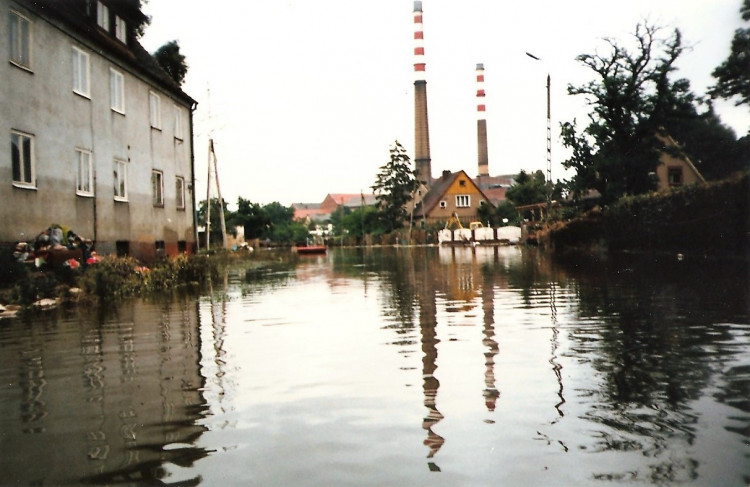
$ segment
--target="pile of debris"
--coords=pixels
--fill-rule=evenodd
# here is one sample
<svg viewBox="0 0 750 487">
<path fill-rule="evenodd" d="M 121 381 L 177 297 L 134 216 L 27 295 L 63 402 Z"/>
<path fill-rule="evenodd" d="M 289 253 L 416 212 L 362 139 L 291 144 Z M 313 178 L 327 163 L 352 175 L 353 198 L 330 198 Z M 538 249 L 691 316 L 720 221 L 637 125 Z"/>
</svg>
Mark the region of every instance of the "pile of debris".
<svg viewBox="0 0 750 487">
<path fill-rule="evenodd" d="M 38 234 L 33 242 L 17 242 L 12 255 L 17 261 L 31 264 L 40 269 L 58 269 L 64 267 L 74 269 L 99 262 L 99 258 L 94 250 L 94 241 L 80 236 L 64 225 L 53 224 Z"/>
</svg>

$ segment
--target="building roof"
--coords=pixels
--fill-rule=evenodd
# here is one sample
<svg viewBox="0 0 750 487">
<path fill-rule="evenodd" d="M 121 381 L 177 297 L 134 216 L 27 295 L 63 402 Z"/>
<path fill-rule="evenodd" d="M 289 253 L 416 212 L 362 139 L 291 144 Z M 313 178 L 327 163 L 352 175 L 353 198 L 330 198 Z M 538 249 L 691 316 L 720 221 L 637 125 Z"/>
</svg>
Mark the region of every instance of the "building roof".
<svg viewBox="0 0 750 487">
<path fill-rule="evenodd" d="M 109 8 L 129 23 L 127 45 L 106 32 L 97 25 L 96 16 L 89 13 L 87 0 L 16 0 L 23 6 L 43 18 L 60 23 L 77 35 L 95 45 L 97 52 L 105 51 L 142 75 L 150 79 L 175 97 L 192 106 L 197 102 L 183 91 L 178 83 L 173 80 L 141 45 L 134 34 L 133 24 L 142 24 L 147 21 L 147 16 L 141 12 L 139 0 L 120 0 L 108 3 Z"/>
<path fill-rule="evenodd" d="M 445 171 L 444 170 L 441 177 L 433 180 L 432 184 L 429 190 L 425 195 L 421 202 L 417 204 L 417 214 L 421 216 L 425 216 L 433 210 L 444 197 L 446 192 L 456 179 L 462 176 L 466 178 L 475 188 L 477 192 L 489 202 L 494 205 L 489 197 L 478 187 L 473 179 L 469 177 L 465 171 L 461 170 L 457 172 Z"/>
</svg>

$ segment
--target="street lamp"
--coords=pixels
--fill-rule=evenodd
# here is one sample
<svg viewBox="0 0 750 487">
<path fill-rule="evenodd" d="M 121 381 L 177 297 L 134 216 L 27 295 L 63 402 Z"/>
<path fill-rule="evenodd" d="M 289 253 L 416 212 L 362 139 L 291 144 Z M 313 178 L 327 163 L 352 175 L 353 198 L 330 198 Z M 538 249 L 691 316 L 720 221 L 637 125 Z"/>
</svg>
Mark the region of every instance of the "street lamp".
<svg viewBox="0 0 750 487">
<path fill-rule="evenodd" d="M 551 150 L 552 146 L 551 139 L 551 98 L 550 94 L 551 84 L 551 77 L 549 73 L 547 74 L 546 93 L 546 105 L 547 111 L 546 115 L 547 119 L 547 166 L 546 170 L 547 184 L 547 211 L 549 212 L 551 201 L 552 182 L 551 173 Z M 524 54 L 537 61 L 541 61 L 542 59 L 528 52 Z"/>
</svg>

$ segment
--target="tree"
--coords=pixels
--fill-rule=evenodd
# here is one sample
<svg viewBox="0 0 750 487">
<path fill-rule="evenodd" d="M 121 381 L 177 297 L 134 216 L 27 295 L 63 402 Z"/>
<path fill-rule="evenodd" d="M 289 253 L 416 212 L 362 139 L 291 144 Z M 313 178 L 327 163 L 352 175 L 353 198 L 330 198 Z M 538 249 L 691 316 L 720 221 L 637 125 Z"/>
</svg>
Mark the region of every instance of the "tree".
<svg viewBox="0 0 750 487">
<path fill-rule="evenodd" d="M 750 103 L 750 28 L 741 28 L 736 30 L 732 41 L 730 53 L 727 59 L 713 71 L 712 76 L 718 80 L 716 84 L 709 89 L 709 94 L 714 98 L 731 98 L 737 95 L 736 105 L 746 104 Z M 744 0 L 740 10 L 741 17 L 745 21 L 750 21 L 750 0 Z"/>
<path fill-rule="evenodd" d="M 260 205 L 252 202 L 239 196 L 237 204 L 238 208 L 235 214 L 234 220 L 236 224 L 244 226 L 244 235 L 245 239 L 250 239 L 263 238 L 267 231 L 267 228 L 270 223 L 269 217 Z"/>
<path fill-rule="evenodd" d="M 580 133 L 575 121 L 562 124 L 562 139 L 565 146 L 572 149 L 572 156 L 562 164 L 575 170 L 575 176 L 567 182 L 573 195 L 578 196 L 588 189 L 597 189 L 607 203 L 627 194 L 640 194 L 656 188 L 652 174 L 659 163 L 659 151 L 662 145 L 655 136 L 660 133 L 668 132 L 670 119 L 688 113 L 696 100 L 689 88 L 689 81 L 682 79 L 673 82 L 669 79 L 676 61 L 684 50 L 679 29 L 666 38 L 659 38 L 661 29 L 645 23 L 637 25 L 634 35 L 635 47 L 633 52 L 609 39 L 604 39 L 609 48 L 607 54 L 582 54 L 576 59 L 595 72 L 599 79 L 578 87 L 568 86 L 568 94 L 583 95 L 592 109 L 587 127 Z"/>
<path fill-rule="evenodd" d="M 404 147 L 396 140 L 394 144 L 390 149 L 390 160 L 381 167 L 375 182 L 371 187 L 376 195 L 379 205 L 379 209 L 382 225 L 386 232 L 401 228 L 407 219 L 406 204 L 412 199 L 413 195 L 419 184 L 415 171 L 411 169 L 411 163 Z"/>
<path fill-rule="evenodd" d="M 211 244 L 221 244 L 222 240 L 220 218 L 220 207 L 218 198 L 211 198 L 210 202 L 211 206 L 210 240 Z M 222 203 L 227 233 L 234 235 L 236 233 L 234 224 L 232 223 L 235 219 L 234 213 L 228 210 L 226 201 L 222 199 Z M 197 216 L 199 224 L 206 224 L 207 207 L 206 200 L 201 200 L 197 212 Z"/>
<path fill-rule="evenodd" d="M 173 40 L 164 44 L 153 53 L 153 57 L 159 65 L 178 85 L 182 85 L 188 70 L 188 66 L 185 59 L 185 56 L 180 53 L 180 48 L 177 40 Z"/>
<path fill-rule="evenodd" d="M 538 170 L 531 176 L 522 169 L 516 178 L 514 183 L 506 192 L 506 198 L 512 202 L 516 206 L 545 202 L 547 198 L 547 188 L 546 179 L 542 171 Z"/>
</svg>

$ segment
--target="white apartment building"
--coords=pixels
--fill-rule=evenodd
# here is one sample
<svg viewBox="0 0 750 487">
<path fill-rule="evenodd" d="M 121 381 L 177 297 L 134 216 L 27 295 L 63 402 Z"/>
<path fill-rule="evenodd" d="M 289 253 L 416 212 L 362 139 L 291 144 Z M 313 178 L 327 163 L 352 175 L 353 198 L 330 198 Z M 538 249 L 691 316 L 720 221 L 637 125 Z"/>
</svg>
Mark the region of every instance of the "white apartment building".
<svg viewBox="0 0 750 487">
<path fill-rule="evenodd" d="M 196 243 L 195 218 L 192 116 L 196 103 L 156 63 L 138 42 L 136 31 L 145 19 L 138 0 L 0 0 L 0 51 L 8 60 L 0 65 L 0 136 L 9 141 L 0 155 L 0 249 L 20 241 L 29 241 L 52 224 L 64 225 L 83 237 L 94 240 L 98 253 L 129 254 L 147 261 L 161 253 L 192 252 Z"/>
</svg>

